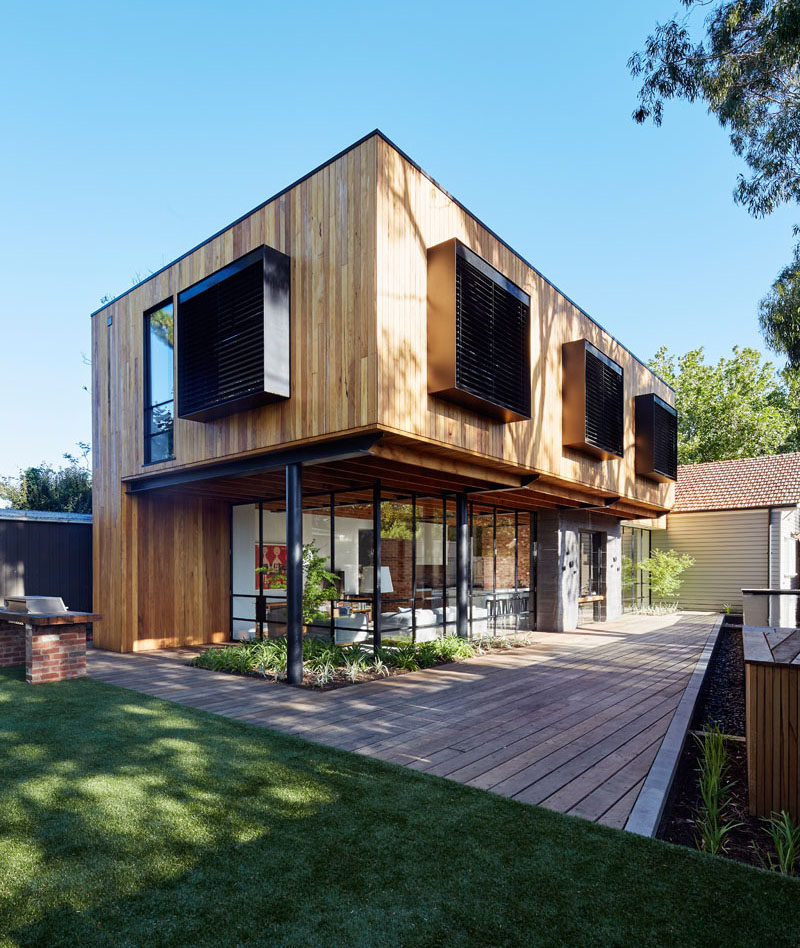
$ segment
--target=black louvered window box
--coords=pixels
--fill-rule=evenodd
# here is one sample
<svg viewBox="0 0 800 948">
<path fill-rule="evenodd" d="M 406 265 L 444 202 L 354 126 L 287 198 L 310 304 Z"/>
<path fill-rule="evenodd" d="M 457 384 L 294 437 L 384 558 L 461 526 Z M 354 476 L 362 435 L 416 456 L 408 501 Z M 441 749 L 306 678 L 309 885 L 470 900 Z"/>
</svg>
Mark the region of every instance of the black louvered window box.
<svg viewBox="0 0 800 948">
<path fill-rule="evenodd" d="M 530 300 L 528 295 L 485 261 L 455 239 L 431 249 L 428 254 L 428 357 L 429 393 L 505 421 L 528 419 L 531 413 Z"/>
<path fill-rule="evenodd" d="M 636 452 L 636 473 L 660 481 L 677 480 L 677 438 L 678 418 L 676 410 L 653 393 L 635 397 Z"/>
<path fill-rule="evenodd" d="M 261 247 L 179 294 L 178 318 L 178 413 L 180 417 L 203 421 L 289 397 L 289 257 L 271 248 Z M 265 339 L 269 339 L 269 348 L 265 353 Z"/>
<path fill-rule="evenodd" d="M 562 412 L 564 445 L 601 458 L 622 457 L 624 447 L 624 369 L 586 340 L 578 340 L 563 345 L 563 401 Z"/>
</svg>

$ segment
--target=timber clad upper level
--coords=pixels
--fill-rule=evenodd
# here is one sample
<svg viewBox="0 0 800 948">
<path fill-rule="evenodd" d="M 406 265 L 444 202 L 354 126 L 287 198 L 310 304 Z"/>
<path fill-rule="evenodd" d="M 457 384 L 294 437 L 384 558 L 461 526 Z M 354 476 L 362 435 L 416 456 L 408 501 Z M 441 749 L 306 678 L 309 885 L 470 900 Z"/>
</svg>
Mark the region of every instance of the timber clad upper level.
<svg viewBox="0 0 800 948">
<path fill-rule="evenodd" d="M 395 441 L 485 465 L 529 471 L 663 509 L 670 507 L 675 486 L 635 473 L 634 397 L 653 394 L 670 406 L 674 400 L 671 389 L 376 131 L 93 315 L 94 435 L 107 476 L 122 479 L 270 450 L 278 446 L 316 440 L 355 431 L 382 430 Z M 144 314 L 167 301 L 178 302 L 181 293 L 262 246 L 289 257 L 289 397 L 219 417 L 174 419 L 174 460 L 144 464 Z M 513 407 L 510 422 L 466 399 L 429 395 L 429 251 L 450 242 L 477 271 L 470 292 L 484 292 L 480 281 L 492 278 L 512 295 L 496 302 L 498 323 L 511 339 L 529 341 L 523 367 L 531 386 L 517 391 L 514 365 L 504 365 L 501 347 L 492 355 L 495 373 L 506 373 L 494 399 Z M 590 451 L 564 446 L 563 425 L 562 347 L 580 339 L 618 368 L 622 391 L 621 452 Z M 182 347 L 179 314 L 175 347 Z"/>
</svg>

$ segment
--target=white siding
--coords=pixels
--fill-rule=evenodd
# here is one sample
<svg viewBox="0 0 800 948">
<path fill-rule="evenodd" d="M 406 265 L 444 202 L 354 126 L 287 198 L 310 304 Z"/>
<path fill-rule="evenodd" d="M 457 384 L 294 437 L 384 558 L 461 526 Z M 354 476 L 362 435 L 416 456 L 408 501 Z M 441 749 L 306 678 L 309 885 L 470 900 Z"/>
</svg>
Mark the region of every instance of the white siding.
<svg viewBox="0 0 800 948">
<path fill-rule="evenodd" d="M 753 587 L 764 588 L 768 582 L 769 511 L 765 509 L 672 514 L 667 516 L 667 530 L 652 530 L 652 549 L 672 549 L 690 554 L 697 562 L 683 574 L 684 581 L 679 596 L 681 608 L 720 611 L 725 603 L 730 604 L 735 611 L 742 611 L 742 588 Z"/>
</svg>

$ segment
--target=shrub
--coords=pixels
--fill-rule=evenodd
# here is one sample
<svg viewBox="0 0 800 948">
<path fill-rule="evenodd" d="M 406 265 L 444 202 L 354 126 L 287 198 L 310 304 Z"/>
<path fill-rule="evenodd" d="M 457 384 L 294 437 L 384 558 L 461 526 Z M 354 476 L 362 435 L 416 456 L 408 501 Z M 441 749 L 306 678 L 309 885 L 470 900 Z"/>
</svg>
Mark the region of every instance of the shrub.
<svg viewBox="0 0 800 948">
<path fill-rule="evenodd" d="M 699 787 L 702 803 L 697 815 L 696 824 L 698 833 L 696 842 L 699 848 L 716 855 L 724 850 L 726 838 L 730 831 L 741 824 L 726 821 L 725 816 L 730 802 L 729 794 L 732 784 L 725 782 L 729 767 L 724 735 L 718 725 L 714 725 L 702 736 L 694 735 L 701 752 L 699 764 Z"/>
<path fill-rule="evenodd" d="M 638 568 L 648 574 L 652 594 L 657 602 L 663 602 L 676 599 L 683 581 L 680 577 L 684 571 L 694 565 L 695 559 L 688 554 L 683 554 L 671 549 L 665 551 L 657 550 L 653 551 L 650 557 L 639 562 Z"/>
</svg>

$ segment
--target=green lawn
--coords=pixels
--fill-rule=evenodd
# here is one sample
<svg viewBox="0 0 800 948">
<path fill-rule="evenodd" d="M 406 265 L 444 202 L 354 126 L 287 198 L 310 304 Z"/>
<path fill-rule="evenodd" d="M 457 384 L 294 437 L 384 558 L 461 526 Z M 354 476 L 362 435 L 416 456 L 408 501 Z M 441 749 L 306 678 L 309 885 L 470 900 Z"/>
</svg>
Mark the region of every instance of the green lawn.
<svg viewBox="0 0 800 948">
<path fill-rule="evenodd" d="M 492 945 L 797 945 L 800 940 L 800 884 L 768 873 L 602 828 L 461 786 L 86 680 L 30 687 L 16 670 L 0 672 L 0 944 L 83 945 Z"/>
</svg>

